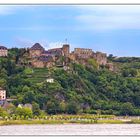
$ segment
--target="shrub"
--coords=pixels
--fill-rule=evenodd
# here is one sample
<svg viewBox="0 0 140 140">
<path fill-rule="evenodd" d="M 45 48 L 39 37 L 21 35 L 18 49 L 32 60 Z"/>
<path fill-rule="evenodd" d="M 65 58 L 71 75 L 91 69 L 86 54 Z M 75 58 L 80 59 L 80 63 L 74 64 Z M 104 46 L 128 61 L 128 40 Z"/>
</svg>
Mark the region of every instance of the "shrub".
<svg viewBox="0 0 140 140">
<path fill-rule="evenodd" d="M 28 117 L 32 118 L 32 110 L 29 108 L 25 107 L 21 108 L 19 107 L 17 108 L 15 114 L 16 112 L 16 116 L 17 115 L 23 116 L 22 115 L 25 117 L 26 116 L 30 116 Z"/>
</svg>

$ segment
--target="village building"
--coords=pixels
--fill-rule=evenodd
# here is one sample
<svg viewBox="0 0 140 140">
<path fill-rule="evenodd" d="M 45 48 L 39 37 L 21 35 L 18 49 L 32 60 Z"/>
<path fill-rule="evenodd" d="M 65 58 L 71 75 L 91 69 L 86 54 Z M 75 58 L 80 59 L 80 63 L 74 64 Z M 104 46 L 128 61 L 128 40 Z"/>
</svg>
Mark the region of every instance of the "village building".
<svg viewBox="0 0 140 140">
<path fill-rule="evenodd" d="M 6 90 L 5 90 L 0 87 L 0 100 L 6 100 Z"/>
<path fill-rule="evenodd" d="M 20 108 L 23 108 L 24 105 L 22 104 L 18 104 L 19 109 Z"/>
<path fill-rule="evenodd" d="M 4 57 L 8 55 L 8 49 L 6 47 L 2 46 L 0 46 L 0 57 Z"/>
<path fill-rule="evenodd" d="M 49 83 L 54 83 L 54 79 L 52 78 L 48 78 L 45 80 Z"/>
<path fill-rule="evenodd" d="M 0 87 L 0 105 L 3 105 L 6 99 L 6 90 L 4 90 L 4 89 Z"/>
</svg>

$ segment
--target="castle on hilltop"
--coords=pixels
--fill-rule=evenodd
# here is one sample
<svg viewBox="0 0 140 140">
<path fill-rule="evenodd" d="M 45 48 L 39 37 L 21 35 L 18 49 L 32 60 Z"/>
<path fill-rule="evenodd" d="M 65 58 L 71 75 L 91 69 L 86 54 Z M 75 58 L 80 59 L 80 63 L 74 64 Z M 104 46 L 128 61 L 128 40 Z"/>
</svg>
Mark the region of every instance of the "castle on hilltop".
<svg viewBox="0 0 140 140">
<path fill-rule="evenodd" d="M 39 43 L 35 43 L 29 50 L 29 55 L 32 60 L 31 63 L 32 66 L 41 68 L 46 67 L 51 67 L 55 65 L 56 63 L 60 58 L 60 57 L 64 57 L 68 58 L 69 54 L 69 49 L 70 49 L 68 44 L 64 44 L 62 48 L 55 48 L 47 50 L 44 49 Z M 62 65 L 64 65 L 63 63 Z"/>
<path fill-rule="evenodd" d="M 114 69 L 114 67 L 112 63 L 108 63 L 107 60 L 107 54 L 105 53 L 99 52 L 95 52 L 91 49 L 85 48 L 75 48 L 74 51 L 70 52 L 70 45 L 68 44 L 63 44 L 61 48 L 56 48 L 45 50 L 43 46 L 42 47 L 39 43 L 35 43 L 31 48 L 26 49 L 25 54 L 24 52 L 21 58 L 20 56 L 20 60 L 19 64 L 24 65 L 29 65 L 33 67 L 40 68 L 48 67 L 49 68 L 55 66 L 59 66 L 63 67 L 67 66 L 70 62 L 79 63 L 86 65 L 89 58 L 94 59 L 95 59 L 98 65 L 106 66 L 109 70 L 113 71 Z M 0 57 L 6 57 L 8 54 L 8 50 L 6 47 L 2 46 L 0 46 Z M 25 62 L 26 60 L 26 64 Z"/>
<path fill-rule="evenodd" d="M 86 64 L 86 61 L 90 58 L 94 58 L 100 66 L 101 65 L 106 66 L 106 65 L 110 66 L 107 62 L 107 57 L 106 53 L 98 52 L 93 52 L 92 49 L 82 48 L 75 48 L 74 51 L 70 52 L 70 45 L 68 44 L 62 44 L 64 45 L 60 48 L 55 48 L 47 50 L 44 49 L 39 43 L 35 43 L 29 50 L 29 55 L 32 61 L 31 60 L 31 64 L 33 67 L 37 67 L 41 68 L 46 67 L 51 67 L 55 65 L 62 66 L 68 65 L 67 64 L 72 61 L 78 63 L 82 62 L 82 64 Z M 109 70 L 113 70 L 111 66 L 111 69 Z"/>
</svg>

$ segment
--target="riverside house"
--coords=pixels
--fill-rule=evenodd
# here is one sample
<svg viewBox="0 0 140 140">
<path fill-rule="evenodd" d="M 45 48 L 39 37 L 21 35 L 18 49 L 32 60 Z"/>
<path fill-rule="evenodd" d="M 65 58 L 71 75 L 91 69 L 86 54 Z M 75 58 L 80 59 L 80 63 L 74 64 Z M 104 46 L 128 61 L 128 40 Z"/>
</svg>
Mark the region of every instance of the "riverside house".
<svg viewBox="0 0 140 140">
<path fill-rule="evenodd" d="M 6 100 L 6 90 L 0 87 L 0 106 L 3 105 Z"/>
</svg>

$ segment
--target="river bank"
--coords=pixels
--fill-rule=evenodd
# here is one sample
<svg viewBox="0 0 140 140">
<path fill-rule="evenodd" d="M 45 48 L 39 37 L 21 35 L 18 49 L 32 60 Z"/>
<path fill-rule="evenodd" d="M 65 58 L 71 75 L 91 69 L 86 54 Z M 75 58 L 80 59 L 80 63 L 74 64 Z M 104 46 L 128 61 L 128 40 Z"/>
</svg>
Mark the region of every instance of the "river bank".
<svg viewBox="0 0 140 140">
<path fill-rule="evenodd" d="M 109 120 L 110 119 L 106 120 L 108 119 L 96 120 L 97 121 L 93 120 L 46 120 L 40 119 L 42 120 L 1 120 L 0 122 L 0 126 L 7 125 L 21 125 L 28 124 L 26 125 L 41 124 L 140 124 L 140 120 L 132 120 L 128 119 L 118 120 L 119 119 L 115 120 L 111 119 Z"/>
<path fill-rule="evenodd" d="M 123 116 L 105 115 L 93 115 L 89 114 L 77 115 L 66 115 L 62 114 L 64 115 L 53 115 L 39 116 L 35 116 L 31 118 L 23 117 L 24 116 L 9 117 L 1 118 L 0 121 L 0 126 L 5 125 L 21 125 L 28 124 L 26 125 L 37 124 L 140 124 L 140 117 L 138 116 Z"/>
</svg>

